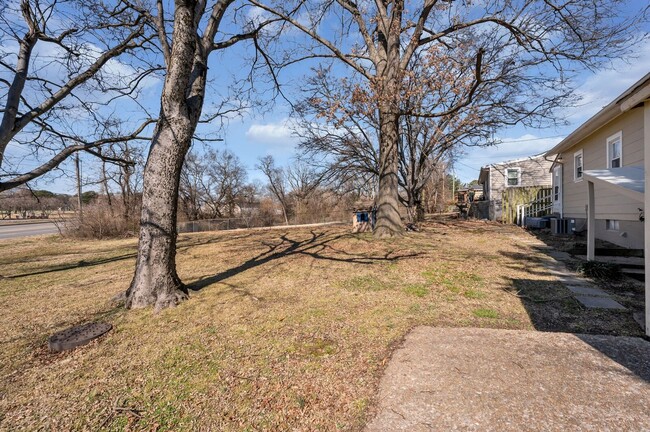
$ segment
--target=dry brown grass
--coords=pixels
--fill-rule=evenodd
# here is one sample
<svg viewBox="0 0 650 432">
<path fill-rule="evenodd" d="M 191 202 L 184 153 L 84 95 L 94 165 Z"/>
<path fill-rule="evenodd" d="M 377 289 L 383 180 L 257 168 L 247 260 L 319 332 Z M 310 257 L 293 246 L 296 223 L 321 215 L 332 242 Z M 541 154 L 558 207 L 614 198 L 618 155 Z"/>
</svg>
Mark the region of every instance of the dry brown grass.
<svg viewBox="0 0 650 432">
<path fill-rule="evenodd" d="M 517 228 L 480 222 L 462 222 L 445 225 L 434 223 L 401 239 L 374 241 L 369 234 L 351 235 L 346 227 L 262 231 L 220 232 L 181 236 L 178 257 L 179 275 L 198 289 L 179 307 L 155 314 L 150 310 L 126 311 L 109 300 L 128 286 L 134 263 L 135 240 L 81 241 L 52 237 L 0 242 L 0 322 L 0 429 L 95 430 L 359 430 L 372 412 L 379 377 L 394 345 L 415 325 L 458 326 L 533 329 L 540 317 L 530 313 L 537 306 L 522 304 L 521 299 L 505 291 L 517 283 L 537 284 L 539 296 L 564 290 L 547 275 L 535 258 L 536 252 L 516 239 L 530 236 Z M 46 337 L 68 326 L 99 319 L 111 322 L 115 328 L 98 342 L 58 355 L 47 353 Z"/>
</svg>

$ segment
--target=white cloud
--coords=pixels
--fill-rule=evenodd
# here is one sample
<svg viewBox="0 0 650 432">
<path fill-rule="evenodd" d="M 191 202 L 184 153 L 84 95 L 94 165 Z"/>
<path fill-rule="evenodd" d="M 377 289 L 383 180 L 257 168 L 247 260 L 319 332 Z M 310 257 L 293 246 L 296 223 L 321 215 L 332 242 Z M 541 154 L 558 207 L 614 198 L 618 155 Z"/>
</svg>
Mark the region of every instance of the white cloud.
<svg viewBox="0 0 650 432">
<path fill-rule="evenodd" d="M 250 126 L 245 134 L 246 140 L 268 154 L 280 154 L 284 155 L 293 153 L 300 139 L 293 135 L 293 131 L 289 119 L 285 118 L 275 122 L 270 122 L 262 124 L 257 123 Z"/>
<path fill-rule="evenodd" d="M 296 138 L 292 136 L 292 130 L 287 119 L 283 119 L 279 121 L 263 124 L 254 124 L 250 126 L 246 133 L 246 136 L 250 141 L 263 144 L 284 144 L 291 141 L 296 141 Z"/>
</svg>

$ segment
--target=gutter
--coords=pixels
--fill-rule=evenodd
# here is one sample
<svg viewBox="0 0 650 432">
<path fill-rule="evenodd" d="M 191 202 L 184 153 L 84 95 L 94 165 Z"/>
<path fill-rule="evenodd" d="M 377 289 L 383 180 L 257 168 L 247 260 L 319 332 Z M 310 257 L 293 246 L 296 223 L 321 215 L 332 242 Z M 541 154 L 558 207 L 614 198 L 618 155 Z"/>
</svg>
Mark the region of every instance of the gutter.
<svg viewBox="0 0 650 432">
<path fill-rule="evenodd" d="M 650 73 L 648 73 L 602 109 L 570 134 L 563 140 L 543 155 L 550 156 L 554 154 L 563 152 L 589 136 L 614 119 L 638 105 L 642 101 L 650 97 Z"/>
</svg>

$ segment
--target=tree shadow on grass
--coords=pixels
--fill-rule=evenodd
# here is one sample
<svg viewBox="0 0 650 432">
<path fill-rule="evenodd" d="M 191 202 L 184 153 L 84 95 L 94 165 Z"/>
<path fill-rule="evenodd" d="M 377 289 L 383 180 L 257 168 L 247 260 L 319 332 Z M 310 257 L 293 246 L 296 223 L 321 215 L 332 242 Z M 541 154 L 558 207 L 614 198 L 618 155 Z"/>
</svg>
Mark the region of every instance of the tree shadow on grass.
<svg viewBox="0 0 650 432">
<path fill-rule="evenodd" d="M 366 253 L 352 253 L 335 248 L 332 244 L 336 241 L 351 236 L 347 233 L 328 237 L 326 232 L 316 232 L 312 230 L 309 238 L 302 240 L 296 240 L 289 238 L 287 233 L 279 235 L 280 243 L 262 243 L 269 249 L 237 266 L 214 275 L 202 278 L 186 286 L 193 291 L 199 291 L 208 286 L 219 282 L 256 267 L 284 258 L 297 255 L 307 256 L 315 259 L 364 265 L 370 265 L 381 262 L 392 262 L 419 256 L 422 253 L 395 254 L 392 249 L 380 256 L 373 256 Z"/>
<path fill-rule="evenodd" d="M 81 260 L 75 263 L 72 263 L 60 266 L 53 267 L 42 270 L 15 275 L 3 276 L 7 279 L 16 279 L 25 277 L 34 276 L 58 272 L 75 269 L 86 267 L 91 267 L 137 257 L 135 253 L 131 253 L 114 257 L 105 258 L 101 258 L 93 260 Z"/>
<path fill-rule="evenodd" d="M 70 270 L 87 267 L 92 267 L 119 261 L 136 258 L 138 252 L 134 252 L 113 257 L 101 258 L 86 260 L 82 260 L 72 263 L 50 267 L 42 270 L 14 275 L 2 276 L 0 274 L 0 279 L 4 278 L 9 279 L 17 279 L 25 277 L 34 276 Z M 179 239 L 177 249 L 177 253 L 187 250 L 194 247 L 212 244 L 222 241 L 232 241 L 244 239 L 253 235 L 251 234 L 245 234 L 243 235 L 230 237 L 220 236 L 215 237 L 198 241 L 194 241 L 193 238 L 185 236 Z"/>
</svg>

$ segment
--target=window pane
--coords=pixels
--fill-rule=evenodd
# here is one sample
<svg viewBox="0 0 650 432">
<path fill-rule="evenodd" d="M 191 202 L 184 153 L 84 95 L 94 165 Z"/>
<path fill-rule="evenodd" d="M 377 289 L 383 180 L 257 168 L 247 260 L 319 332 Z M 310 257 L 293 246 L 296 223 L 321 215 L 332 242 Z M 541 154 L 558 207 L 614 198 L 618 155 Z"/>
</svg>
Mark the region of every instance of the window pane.
<svg viewBox="0 0 650 432">
<path fill-rule="evenodd" d="M 613 142 L 611 146 L 611 155 L 612 159 L 619 159 L 621 154 L 621 145 L 620 140 L 616 140 L 618 141 Z"/>
<path fill-rule="evenodd" d="M 611 167 L 613 168 L 617 168 L 621 166 L 620 162 L 620 158 L 616 158 L 611 161 Z"/>
<path fill-rule="evenodd" d="M 507 177 L 507 184 L 510 186 L 517 186 L 519 183 L 519 170 L 513 169 L 508 169 L 506 173 Z"/>
<path fill-rule="evenodd" d="M 582 156 L 581 154 L 574 156 L 575 164 L 575 177 L 577 178 L 581 178 L 583 169 L 582 162 Z"/>
</svg>

